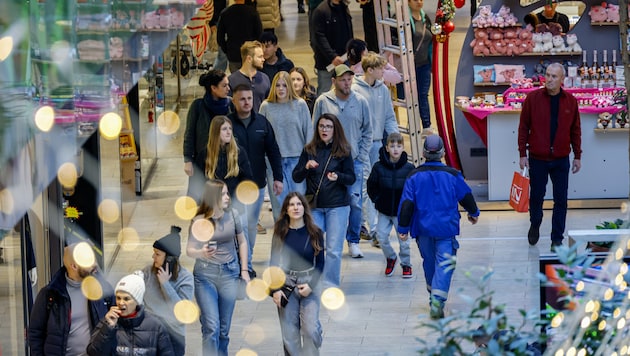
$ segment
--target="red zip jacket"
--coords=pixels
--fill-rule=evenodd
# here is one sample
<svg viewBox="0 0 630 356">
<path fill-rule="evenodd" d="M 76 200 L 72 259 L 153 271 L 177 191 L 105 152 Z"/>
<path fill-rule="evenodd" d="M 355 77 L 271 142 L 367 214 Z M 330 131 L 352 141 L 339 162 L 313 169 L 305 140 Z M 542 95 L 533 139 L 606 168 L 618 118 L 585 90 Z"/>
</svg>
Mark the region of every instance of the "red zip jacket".
<svg viewBox="0 0 630 356">
<path fill-rule="evenodd" d="M 527 157 L 527 149 L 531 158 L 547 161 L 567 157 L 573 148 L 574 159 L 581 159 L 581 132 L 580 117 L 577 100 L 568 92 L 561 90 L 560 95 L 558 119 L 558 126 L 552 148 L 550 141 L 550 96 L 544 87 L 528 94 L 523 104 L 518 131 L 518 146 L 520 157 Z"/>
</svg>

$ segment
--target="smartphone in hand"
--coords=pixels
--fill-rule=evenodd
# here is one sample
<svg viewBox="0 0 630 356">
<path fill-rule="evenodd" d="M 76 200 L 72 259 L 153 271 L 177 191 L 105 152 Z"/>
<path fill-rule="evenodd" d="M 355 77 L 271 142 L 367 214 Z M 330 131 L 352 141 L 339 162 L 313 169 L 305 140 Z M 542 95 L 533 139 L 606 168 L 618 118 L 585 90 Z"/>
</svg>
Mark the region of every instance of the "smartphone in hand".
<svg viewBox="0 0 630 356">
<path fill-rule="evenodd" d="M 281 305 L 284 309 L 288 303 L 288 299 L 284 296 L 285 295 L 281 296 Z"/>
<path fill-rule="evenodd" d="M 166 256 L 165 260 L 162 266 L 162 267 L 167 274 L 171 274 L 173 270 L 175 262 L 175 257 L 171 256 Z"/>
</svg>

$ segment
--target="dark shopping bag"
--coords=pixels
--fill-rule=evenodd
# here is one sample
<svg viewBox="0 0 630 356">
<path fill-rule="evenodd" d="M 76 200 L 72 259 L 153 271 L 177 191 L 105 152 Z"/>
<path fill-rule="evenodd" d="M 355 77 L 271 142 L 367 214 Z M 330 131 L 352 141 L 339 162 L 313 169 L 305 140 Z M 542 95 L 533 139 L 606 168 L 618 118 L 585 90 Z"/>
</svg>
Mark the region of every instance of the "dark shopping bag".
<svg viewBox="0 0 630 356">
<path fill-rule="evenodd" d="M 510 190 L 510 194 L 509 203 L 511 207 L 513 207 L 515 211 L 520 212 L 528 212 L 529 204 L 530 180 L 527 174 L 527 168 L 524 168 L 522 172 L 514 172 L 513 178 Z"/>
</svg>

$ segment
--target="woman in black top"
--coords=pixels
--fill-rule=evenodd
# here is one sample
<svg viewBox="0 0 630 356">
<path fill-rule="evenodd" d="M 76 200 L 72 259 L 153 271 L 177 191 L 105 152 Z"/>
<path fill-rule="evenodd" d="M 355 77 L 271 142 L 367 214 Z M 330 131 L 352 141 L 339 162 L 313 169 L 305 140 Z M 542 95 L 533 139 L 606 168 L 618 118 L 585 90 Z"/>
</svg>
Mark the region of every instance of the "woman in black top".
<svg viewBox="0 0 630 356">
<path fill-rule="evenodd" d="M 322 340 L 322 334 L 321 325 L 319 321 L 320 297 L 319 281 L 324 267 L 323 232 L 314 222 L 306 199 L 299 192 L 292 192 L 287 195 L 282 205 L 279 218 L 275 224 L 271 251 L 270 266 L 275 266 L 281 268 L 286 278 L 283 287 L 274 291 L 272 295 L 274 303 L 278 306 L 278 310 L 283 340 L 285 355 L 318 355 Z"/>
</svg>

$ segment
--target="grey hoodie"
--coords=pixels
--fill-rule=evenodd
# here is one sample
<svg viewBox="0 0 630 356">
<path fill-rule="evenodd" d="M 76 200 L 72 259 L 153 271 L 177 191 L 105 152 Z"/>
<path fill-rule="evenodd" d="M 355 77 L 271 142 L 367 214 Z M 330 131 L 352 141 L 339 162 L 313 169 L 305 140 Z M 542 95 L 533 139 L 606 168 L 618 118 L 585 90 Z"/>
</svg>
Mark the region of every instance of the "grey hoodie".
<svg viewBox="0 0 630 356">
<path fill-rule="evenodd" d="M 364 76 L 355 76 L 352 85 L 352 90 L 362 95 L 368 100 L 371 116 L 371 121 L 373 136 L 373 141 L 379 141 L 383 139 L 384 131 L 387 135 L 399 131 L 395 115 L 389 89 L 384 84 L 382 80 L 376 80 L 372 87 L 364 80 Z"/>
</svg>

